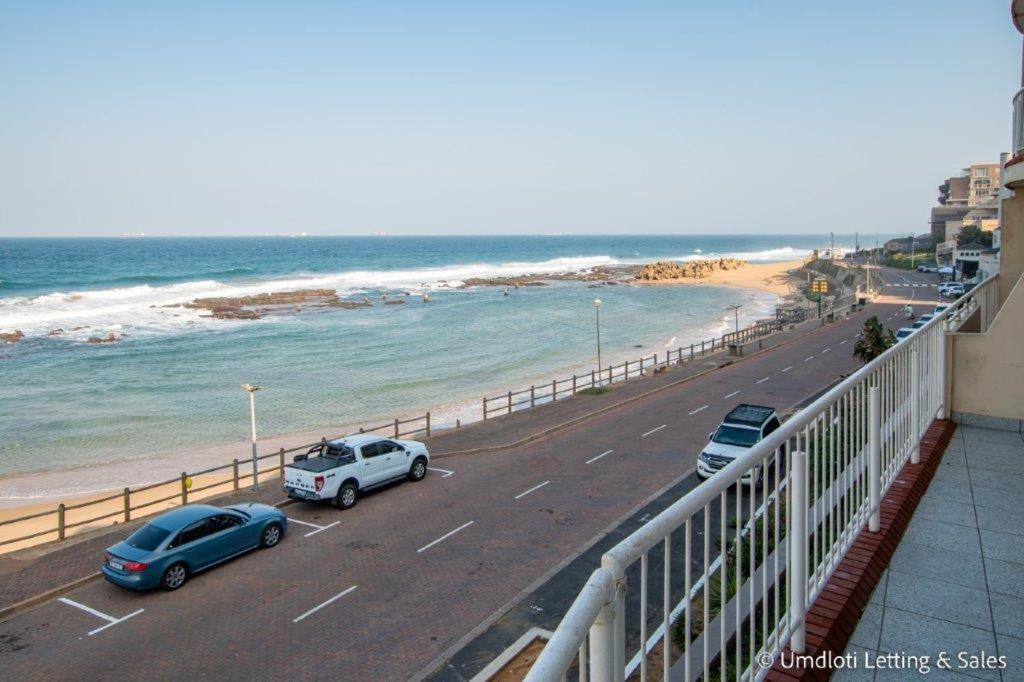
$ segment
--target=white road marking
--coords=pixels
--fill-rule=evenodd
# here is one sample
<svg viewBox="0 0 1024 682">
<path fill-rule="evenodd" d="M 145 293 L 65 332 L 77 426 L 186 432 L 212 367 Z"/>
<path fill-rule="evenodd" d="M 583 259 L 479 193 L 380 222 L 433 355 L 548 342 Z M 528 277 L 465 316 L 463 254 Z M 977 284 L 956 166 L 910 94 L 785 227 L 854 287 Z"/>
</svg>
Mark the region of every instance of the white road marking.
<svg viewBox="0 0 1024 682">
<path fill-rule="evenodd" d="M 756 384 L 760 384 L 770 379 L 770 377 L 764 377 L 756 381 Z"/>
<path fill-rule="evenodd" d="M 297 623 L 305 618 L 355 590 L 357 586 L 353 585 L 342 592 L 332 597 L 326 601 L 301 615 L 293 619 L 293 623 Z"/>
<path fill-rule="evenodd" d="M 441 478 L 445 478 L 449 477 L 455 473 L 452 471 L 434 467 L 427 467 L 427 469 L 440 472 L 444 474 Z"/>
<path fill-rule="evenodd" d="M 314 528 L 317 529 L 304 535 L 304 537 L 309 537 L 339 524 L 341 521 L 336 521 L 325 526 L 304 521 L 291 517 L 287 517 L 290 522 Z"/>
<path fill-rule="evenodd" d="M 839 342 L 839 345 L 844 345 L 848 341 L 847 339 L 843 339 L 843 340 Z"/>
<path fill-rule="evenodd" d="M 535 486 L 515 496 L 514 499 L 517 500 L 549 484 L 551 480 L 547 480 L 542 483 Z"/>
<path fill-rule="evenodd" d="M 642 434 L 641 437 L 642 438 L 650 435 L 667 427 L 667 424 L 662 425 Z"/>
<path fill-rule="evenodd" d="M 586 461 L 585 464 L 589 464 L 600 459 L 613 452 L 613 450 L 608 450 Z"/>
<path fill-rule="evenodd" d="M 470 521 L 455 529 L 435 540 L 417 550 L 418 554 L 441 542 L 451 536 L 473 524 L 475 521 Z"/>
<path fill-rule="evenodd" d="M 740 392 L 741 391 L 737 390 L 723 397 L 726 398 L 726 399 L 734 396 L 740 393 Z"/>
<path fill-rule="evenodd" d="M 806 358 L 805 358 L 803 362 L 807 362 L 812 360 L 814 356 L 813 355 Z"/>
<path fill-rule="evenodd" d="M 825 353 L 826 353 L 830 351 L 831 349 L 831 347 L 826 347 L 820 352 Z"/>
<path fill-rule="evenodd" d="M 708 406 L 709 405 L 704 405 L 700 407 L 690 412 L 689 411 L 689 415 L 693 415 L 707 408 Z"/>
<path fill-rule="evenodd" d="M 80 609 L 107 622 L 108 623 L 87 633 L 91 636 L 144 612 L 144 609 L 140 609 L 120 618 L 116 618 L 80 603 L 67 598 L 61 597 L 58 601 Z"/>
<path fill-rule="evenodd" d="M 789 366 L 780 371 L 783 373 L 785 373 L 793 369 L 793 367 L 791 366 Z"/>
</svg>

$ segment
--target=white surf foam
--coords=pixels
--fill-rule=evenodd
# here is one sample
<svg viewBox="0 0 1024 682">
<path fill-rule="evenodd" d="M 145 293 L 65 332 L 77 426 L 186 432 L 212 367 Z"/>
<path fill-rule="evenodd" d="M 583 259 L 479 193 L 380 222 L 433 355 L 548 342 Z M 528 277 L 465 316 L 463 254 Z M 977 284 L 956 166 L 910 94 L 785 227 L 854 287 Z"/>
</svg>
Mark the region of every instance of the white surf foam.
<svg viewBox="0 0 1024 682">
<path fill-rule="evenodd" d="M 468 278 L 479 278 L 571 273 L 619 263 L 609 256 L 563 257 L 540 262 L 479 263 L 419 269 L 389 270 L 359 270 L 327 274 L 303 275 L 271 280 L 226 283 L 214 280 L 208 280 L 159 286 L 144 285 L 91 291 L 61 292 L 32 297 L 0 298 L 0 331 L 20 330 L 28 336 L 42 336 L 59 327 L 66 337 L 83 341 L 92 336 L 116 332 L 143 335 L 179 331 L 198 326 L 222 326 L 240 323 L 204 317 L 202 311 L 176 307 L 198 298 L 244 296 L 301 289 L 332 289 L 345 296 L 373 290 L 428 290 L 458 287 Z"/>
</svg>

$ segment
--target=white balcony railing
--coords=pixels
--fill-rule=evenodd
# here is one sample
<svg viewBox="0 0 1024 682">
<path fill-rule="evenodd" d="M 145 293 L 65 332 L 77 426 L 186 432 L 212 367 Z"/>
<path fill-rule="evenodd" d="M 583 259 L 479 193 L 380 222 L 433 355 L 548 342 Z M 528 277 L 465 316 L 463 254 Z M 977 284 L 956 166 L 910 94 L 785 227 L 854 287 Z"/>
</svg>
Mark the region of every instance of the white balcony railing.
<svg viewBox="0 0 1024 682">
<path fill-rule="evenodd" d="M 1013 96 L 1012 147 L 1014 156 L 1024 150 L 1024 87 Z"/>
<path fill-rule="evenodd" d="M 908 338 L 871 362 L 789 419 L 776 431 L 607 552 L 574 601 L 528 675 L 528 682 L 552 682 L 573 676 L 601 682 L 622 680 L 638 671 L 642 681 L 657 667 L 663 679 L 760 679 L 769 671 L 767 663 L 788 644 L 796 652 L 804 650 L 804 615 L 863 527 L 879 530 L 879 503 L 904 463 L 917 460 L 921 435 L 933 418 L 945 415 L 945 335 L 949 326 L 959 327 L 979 306 L 988 309 L 994 278 L 988 279 Z"/>
</svg>

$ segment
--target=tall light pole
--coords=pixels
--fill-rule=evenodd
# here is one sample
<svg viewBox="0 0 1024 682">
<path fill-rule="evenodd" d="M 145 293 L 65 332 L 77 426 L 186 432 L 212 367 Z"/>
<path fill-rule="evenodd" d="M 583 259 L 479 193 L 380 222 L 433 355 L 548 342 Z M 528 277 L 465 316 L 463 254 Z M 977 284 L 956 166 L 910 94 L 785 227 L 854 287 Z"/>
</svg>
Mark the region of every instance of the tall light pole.
<svg viewBox="0 0 1024 682">
<path fill-rule="evenodd" d="M 601 299 L 597 298 L 593 302 L 595 310 L 596 339 L 597 347 L 597 362 L 598 376 L 600 376 L 602 367 L 600 332 L 600 308 L 602 303 Z"/>
<path fill-rule="evenodd" d="M 915 253 L 915 239 L 913 233 L 910 234 L 911 246 L 911 269 L 914 269 Z"/>
<path fill-rule="evenodd" d="M 738 336 L 739 329 L 738 322 L 738 311 L 742 306 L 741 304 L 727 306 L 727 308 L 733 310 L 734 314 L 735 322 L 735 330 Z"/>
<path fill-rule="evenodd" d="M 254 385 L 249 383 L 241 384 L 241 388 L 249 394 L 251 423 L 252 451 L 252 465 L 253 487 L 254 491 L 258 489 L 258 471 L 257 448 L 257 440 L 255 414 L 255 405 L 254 396 L 256 391 L 261 390 L 262 387 Z"/>
</svg>

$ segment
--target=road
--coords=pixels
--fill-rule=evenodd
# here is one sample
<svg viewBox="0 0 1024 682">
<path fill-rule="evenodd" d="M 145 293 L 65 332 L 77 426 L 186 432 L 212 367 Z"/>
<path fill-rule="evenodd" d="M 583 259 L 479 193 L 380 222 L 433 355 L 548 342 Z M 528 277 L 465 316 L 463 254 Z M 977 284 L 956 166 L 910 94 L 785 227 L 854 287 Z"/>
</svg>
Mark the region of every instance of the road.
<svg viewBox="0 0 1024 682">
<path fill-rule="evenodd" d="M 143 668 L 149 678 L 335 678 L 357 680 L 404 679 L 414 675 L 467 633 L 625 514 L 692 469 L 707 435 L 731 407 L 742 401 L 773 405 L 781 411 L 858 366 L 851 353 L 858 329 L 868 315 L 877 314 L 889 327 L 900 327 L 899 308 L 906 299 L 934 299 L 934 284 L 934 276 L 883 270 L 885 298 L 848 320 L 829 325 L 779 347 L 595 417 L 513 450 L 438 459 L 424 482 L 399 484 L 363 498 L 354 509 L 342 513 L 328 506 L 292 505 L 285 510 L 294 523 L 279 547 L 250 554 L 192 580 L 178 592 L 135 594 L 98 581 L 0 623 L 0 665 L 9 679 L 92 679 L 136 676 Z"/>
</svg>

